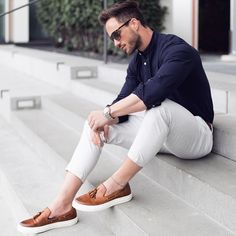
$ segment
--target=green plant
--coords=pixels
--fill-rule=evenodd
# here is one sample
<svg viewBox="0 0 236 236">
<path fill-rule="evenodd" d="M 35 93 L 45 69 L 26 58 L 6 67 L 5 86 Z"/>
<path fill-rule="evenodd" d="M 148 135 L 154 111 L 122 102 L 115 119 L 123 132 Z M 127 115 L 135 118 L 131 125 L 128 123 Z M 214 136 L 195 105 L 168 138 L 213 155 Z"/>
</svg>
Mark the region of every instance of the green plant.
<svg viewBox="0 0 236 236">
<path fill-rule="evenodd" d="M 44 0 L 39 3 L 37 9 L 37 16 L 44 28 L 54 40 L 56 46 L 62 46 L 69 50 L 92 51 L 100 54 L 103 50 L 103 28 L 99 23 L 97 18 L 103 7 L 103 0 Z M 163 23 L 164 17 L 167 11 L 166 7 L 160 7 L 159 0 L 151 1 L 139 0 L 140 6 L 143 11 L 144 16 L 151 27 L 160 31 L 164 28 Z M 109 51 L 114 54 L 118 53 L 116 49 L 109 43 Z M 112 0 L 108 0 L 108 5 L 118 1 Z"/>
<path fill-rule="evenodd" d="M 4 17 L 1 17 L 0 20 L 0 41 L 4 41 L 4 27 L 5 29 L 4 24 Z M 3 1 L 0 1 L 0 13 L 3 13 L 4 11 L 4 5 Z"/>
</svg>

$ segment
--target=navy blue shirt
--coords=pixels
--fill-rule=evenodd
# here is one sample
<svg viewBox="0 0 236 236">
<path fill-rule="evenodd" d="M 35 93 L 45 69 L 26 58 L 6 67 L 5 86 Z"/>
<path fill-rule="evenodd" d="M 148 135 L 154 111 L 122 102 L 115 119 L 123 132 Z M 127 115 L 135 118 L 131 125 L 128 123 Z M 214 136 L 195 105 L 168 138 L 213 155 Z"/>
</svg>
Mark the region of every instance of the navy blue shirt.
<svg viewBox="0 0 236 236">
<path fill-rule="evenodd" d="M 137 51 L 133 56 L 128 66 L 126 80 L 118 96 L 113 102 L 113 104 L 126 97 L 132 93 L 138 96 L 144 103 L 148 109 L 150 109 L 160 105 L 167 98 L 172 100 L 181 105 L 191 112 L 195 116 L 200 116 L 207 122 L 212 123 L 214 115 L 210 88 L 208 80 L 204 71 L 200 57 L 196 50 L 182 39 L 174 35 L 153 32 L 152 38 L 147 48 L 142 52 Z M 128 120 L 128 115 L 119 117 L 119 121 L 120 123 Z"/>
</svg>

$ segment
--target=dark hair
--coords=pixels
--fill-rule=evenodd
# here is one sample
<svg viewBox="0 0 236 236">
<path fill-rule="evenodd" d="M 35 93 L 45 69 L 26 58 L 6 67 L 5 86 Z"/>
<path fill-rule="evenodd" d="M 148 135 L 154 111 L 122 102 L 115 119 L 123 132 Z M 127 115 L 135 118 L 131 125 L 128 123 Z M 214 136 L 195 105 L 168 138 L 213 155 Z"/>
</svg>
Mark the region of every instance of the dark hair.
<svg viewBox="0 0 236 236">
<path fill-rule="evenodd" d="M 104 25 L 105 25 L 108 20 L 113 17 L 117 19 L 120 22 L 124 22 L 130 19 L 131 18 L 135 18 L 140 21 L 143 26 L 146 26 L 146 24 L 143 16 L 141 12 L 140 11 L 138 4 L 136 1 L 122 1 L 112 5 L 108 8 L 103 10 L 100 14 L 98 18 L 101 24 Z"/>
</svg>

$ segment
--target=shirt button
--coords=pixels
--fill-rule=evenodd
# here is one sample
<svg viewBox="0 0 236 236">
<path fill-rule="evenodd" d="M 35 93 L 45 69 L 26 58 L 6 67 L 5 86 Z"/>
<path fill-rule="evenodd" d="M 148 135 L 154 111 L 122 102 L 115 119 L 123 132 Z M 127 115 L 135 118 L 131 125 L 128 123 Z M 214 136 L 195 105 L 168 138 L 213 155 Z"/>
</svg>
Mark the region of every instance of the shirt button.
<svg viewBox="0 0 236 236">
<path fill-rule="evenodd" d="M 147 64 L 145 61 L 144 63 L 145 67 Z"/>
</svg>

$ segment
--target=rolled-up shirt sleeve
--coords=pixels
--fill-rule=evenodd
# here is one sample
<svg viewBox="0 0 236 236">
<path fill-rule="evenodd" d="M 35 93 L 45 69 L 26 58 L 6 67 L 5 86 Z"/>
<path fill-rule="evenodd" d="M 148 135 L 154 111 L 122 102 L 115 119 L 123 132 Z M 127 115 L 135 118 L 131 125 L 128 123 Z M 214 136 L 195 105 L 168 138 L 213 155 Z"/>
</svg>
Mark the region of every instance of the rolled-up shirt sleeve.
<svg viewBox="0 0 236 236">
<path fill-rule="evenodd" d="M 127 70 L 127 74 L 124 85 L 123 86 L 120 92 L 117 97 L 112 103 L 113 104 L 114 104 L 124 98 L 130 95 L 137 87 L 139 83 L 137 79 L 137 76 L 134 63 L 132 62 L 131 61 Z M 128 120 L 128 115 L 123 115 L 125 116 L 119 116 L 119 123 L 120 123 L 124 122 Z"/>
<path fill-rule="evenodd" d="M 177 89 L 188 76 L 190 74 L 193 67 L 195 54 L 194 51 L 189 47 L 181 44 L 179 45 L 175 45 L 174 49 L 165 50 L 165 54 L 162 59 L 163 63 L 156 73 L 148 80 L 144 83 L 140 83 L 137 88 L 132 92 L 142 100 L 148 109 L 158 106 L 176 89 Z"/>
</svg>

